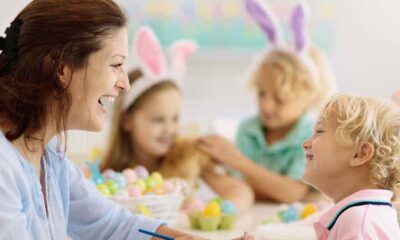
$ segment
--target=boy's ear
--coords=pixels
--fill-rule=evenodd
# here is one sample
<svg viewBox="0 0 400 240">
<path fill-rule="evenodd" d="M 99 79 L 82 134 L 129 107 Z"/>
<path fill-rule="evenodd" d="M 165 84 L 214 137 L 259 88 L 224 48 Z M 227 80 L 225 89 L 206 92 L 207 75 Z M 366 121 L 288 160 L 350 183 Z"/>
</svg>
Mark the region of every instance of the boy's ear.
<svg viewBox="0 0 400 240">
<path fill-rule="evenodd" d="M 69 85 L 72 77 L 72 70 L 70 66 L 65 63 L 61 63 L 58 68 L 57 74 L 59 78 L 59 79 L 65 87 Z"/>
<path fill-rule="evenodd" d="M 357 150 L 353 157 L 349 162 L 350 166 L 355 167 L 361 166 L 369 162 L 373 157 L 375 152 L 375 148 L 373 144 L 369 142 L 365 142 L 360 145 Z"/>
</svg>

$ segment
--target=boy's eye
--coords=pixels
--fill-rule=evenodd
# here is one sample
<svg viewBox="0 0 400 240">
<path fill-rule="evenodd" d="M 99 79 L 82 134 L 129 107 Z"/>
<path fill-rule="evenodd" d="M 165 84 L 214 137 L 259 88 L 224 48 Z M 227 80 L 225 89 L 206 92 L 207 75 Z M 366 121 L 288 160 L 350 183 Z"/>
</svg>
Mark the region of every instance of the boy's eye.
<svg viewBox="0 0 400 240">
<path fill-rule="evenodd" d="M 323 130 L 322 129 L 318 129 L 314 132 L 319 133 L 323 133 Z"/>
</svg>

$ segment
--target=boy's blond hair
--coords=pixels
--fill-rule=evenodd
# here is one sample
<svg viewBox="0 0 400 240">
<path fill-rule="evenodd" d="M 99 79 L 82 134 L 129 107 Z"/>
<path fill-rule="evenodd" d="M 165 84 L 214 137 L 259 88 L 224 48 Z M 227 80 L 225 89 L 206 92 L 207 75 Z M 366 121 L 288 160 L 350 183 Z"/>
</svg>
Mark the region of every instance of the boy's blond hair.
<svg viewBox="0 0 400 240">
<path fill-rule="evenodd" d="M 319 107 L 324 100 L 326 100 L 327 96 L 331 95 L 334 89 L 334 78 L 331 70 L 324 56 L 315 48 L 310 48 L 309 55 L 313 68 L 311 69 L 301 57 L 290 52 L 278 49 L 269 50 L 267 54 L 263 54 L 261 59 L 254 66 L 254 71 L 251 72 L 250 81 L 251 85 L 257 89 L 257 83 L 268 75 L 273 74 L 274 78 L 274 89 L 279 99 L 285 102 L 303 100 L 307 108 L 315 107 Z"/>
<path fill-rule="evenodd" d="M 374 145 L 375 149 L 374 155 L 370 163 L 370 177 L 371 183 L 375 184 L 377 187 L 390 190 L 394 192 L 395 196 L 399 194 L 400 172 L 400 109 L 391 103 L 378 100 L 366 97 L 337 94 L 330 99 L 323 108 L 321 114 L 321 119 L 332 120 L 338 124 L 335 134 L 337 142 L 345 146 L 359 146 L 364 143 L 368 142 Z"/>
</svg>

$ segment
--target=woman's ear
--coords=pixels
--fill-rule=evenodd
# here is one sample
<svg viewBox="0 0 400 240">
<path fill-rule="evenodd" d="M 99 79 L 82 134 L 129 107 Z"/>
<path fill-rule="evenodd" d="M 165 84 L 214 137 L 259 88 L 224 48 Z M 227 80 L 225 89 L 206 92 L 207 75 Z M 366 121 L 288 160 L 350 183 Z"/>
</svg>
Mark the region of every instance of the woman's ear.
<svg viewBox="0 0 400 240">
<path fill-rule="evenodd" d="M 63 85 L 65 87 L 69 86 L 70 83 L 72 78 L 72 69 L 69 65 L 65 63 L 61 63 L 58 68 L 57 74 L 60 81 Z"/>
<path fill-rule="evenodd" d="M 375 152 L 375 148 L 373 144 L 369 142 L 364 142 L 366 143 L 362 143 L 358 148 L 352 159 L 349 161 L 350 166 L 355 167 L 361 166 L 369 162 L 373 157 Z"/>
</svg>

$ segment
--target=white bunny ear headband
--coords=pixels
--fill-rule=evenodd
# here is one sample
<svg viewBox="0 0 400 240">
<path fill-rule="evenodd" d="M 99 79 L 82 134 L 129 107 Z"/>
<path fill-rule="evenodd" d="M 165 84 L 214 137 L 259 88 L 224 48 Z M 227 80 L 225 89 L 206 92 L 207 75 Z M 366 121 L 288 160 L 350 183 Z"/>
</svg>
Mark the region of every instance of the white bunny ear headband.
<svg viewBox="0 0 400 240">
<path fill-rule="evenodd" d="M 197 45 L 194 41 L 183 39 L 175 42 L 168 50 L 169 64 L 168 67 L 159 40 L 150 27 L 140 27 L 136 33 L 133 49 L 134 53 L 133 53 L 139 68 L 144 75 L 132 83 L 130 90 L 125 95 L 122 106 L 123 110 L 127 110 L 137 98 L 144 92 L 153 86 L 163 81 L 169 80 L 174 82 L 179 88 L 182 84 L 182 78 L 186 71 L 186 58 L 197 50 Z"/>
<path fill-rule="evenodd" d="M 245 0 L 245 4 L 247 11 L 260 28 L 265 34 L 267 38 L 273 47 L 273 49 L 279 49 L 292 54 L 298 57 L 310 71 L 310 72 L 314 77 L 318 76 L 317 68 L 313 60 L 308 55 L 310 47 L 310 39 L 307 27 L 307 23 L 309 15 L 308 8 L 303 4 L 299 4 L 295 6 L 292 12 L 289 26 L 293 35 L 293 42 L 292 46 L 285 44 L 282 39 L 282 31 L 277 17 L 271 10 L 264 0 Z"/>
</svg>

